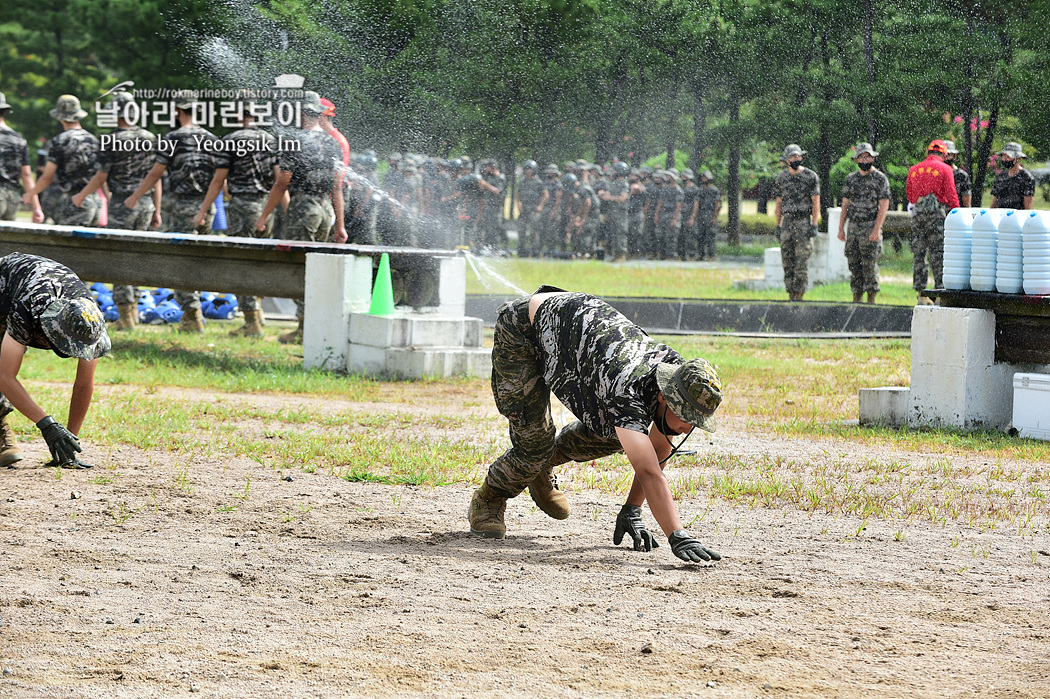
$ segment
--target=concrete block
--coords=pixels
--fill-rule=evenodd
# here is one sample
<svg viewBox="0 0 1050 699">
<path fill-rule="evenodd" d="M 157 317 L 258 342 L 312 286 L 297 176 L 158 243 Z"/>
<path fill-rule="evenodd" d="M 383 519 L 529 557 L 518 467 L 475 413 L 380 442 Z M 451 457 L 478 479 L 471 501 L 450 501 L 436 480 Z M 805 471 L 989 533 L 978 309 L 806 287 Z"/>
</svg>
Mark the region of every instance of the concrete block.
<svg viewBox="0 0 1050 699">
<path fill-rule="evenodd" d="M 465 323 L 463 341 L 463 346 L 469 348 L 479 348 L 482 346 L 484 337 L 484 325 L 482 319 L 477 318 L 467 317 Z"/>
<path fill-rule="evenodd" d="M 859 425 L 877 425 L 894 427 L 908 424 L 909 414 L 911 404 L 910 389 L 906 387 L 880 387 L 859 390 Z"/>
<path fill-rule="evenodd" d="M 385 376 L 387 369 L 387 349 L 383 348 L 357 344 L 351 344 L 349 348 L 346 369 L 349 374 L 357 374 L 372 377 Z"/>
<path fill-rule="evenodd" d="M 462 347 L 463 343 L 465 319 L 462 317 L 458 318 L 436 317 L 407 317 L 406 342 L 404 346 L 420 348 L 425 347 Z"/>
<path fill-rule="evenodd" d="M 463 256 L 438 258 L 438 287 L 439 303 L 436 310 L 440 315 L 454 317 L 461 317 L 465 316 L 466 295 L 465 290 L 466 268 L 466 261 Z"/>
<path fill-rule="evenodd" d="M 392 348 L 386 351 L 386 368 L 384 374 L 388 376 L 417 379 L 431 377 L 446 378 L 456 376 L 483 378 L 491 376 L 491 350 L 483 349 L 448 348 L 417 349 L 401 348 Z"/>
<path fill-rule="evenodd" d="M 995 338 L 995 317 L 993 311 L 970 308 L 945 308 L 937 306 L 916 306 L 913 312 L 912 327 L 912 372 L 914 377 L 916 365 L 939 365 L 959 369 L 991 366 L 994 362 Z"/>
<path fill-rule="evenodd" d="M 778 286 L 783 287 L 784 280 L 783 265 L 780 247 L 775 248 L 769 248 L 764 251 L 764 259 L 763 264 L 765 281 L 768 286 Z"/>
<path fill-rule="evenodd" d="M 407 345 L 408 324 L 405 317 L 396 315 L 390 316 L 371 315 L 367 313 L 351 313 L 349 327 L 350 336 L 354 344 L 364 345 L 383 348 Z"/>
<path fill-rule="evenodd" d="M 304 348 L 304 365 L 308 368 L 339 370 L 346 366 L 349 338 L 349 315 L 352 309 L 368 303 L 370 276 L 370 259 L 347 255 L 308 253 L 306 257 L 305 285 Z M 369 277 L 362 286 L 360 275 L 361 261 L 369 265 Z"/>
</svg>

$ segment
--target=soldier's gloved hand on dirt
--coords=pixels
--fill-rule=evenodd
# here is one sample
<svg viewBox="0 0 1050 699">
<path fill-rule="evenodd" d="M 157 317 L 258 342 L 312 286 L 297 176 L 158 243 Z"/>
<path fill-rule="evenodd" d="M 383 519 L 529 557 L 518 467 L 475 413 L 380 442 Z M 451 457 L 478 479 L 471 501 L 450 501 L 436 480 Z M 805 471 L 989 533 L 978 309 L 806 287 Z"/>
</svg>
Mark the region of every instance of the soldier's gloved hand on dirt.
<svg viewBox="0 0 1050 699">
<path fill-rule="evenodd" d="M 60 467 L 68 469 L 78 469 L 76 470 L 94 468 L 94 464 L 90 464 L 80 461 L 79 457 L 74 457 L 71 461 L 61 464 L 54 459 L 44 464 L 44 468 L 51 468 Z"/>
<path fill-rule="evenodd" d="M 694 562 L 721 560 L 721 556 L 718 552 L 707 548 L 697 539 L 684 530 L 675 530 L 668 539 L 673 553 L 683 561 Z"/>
<path fill-rule="evenodd" d="M 76 454 L 82 451 L 77 437 L 48 414 L 35 424 L 41 431 L 55 462 L 60 465 L 66 465 L 76 460 Z"/>
<path fill-rule="evenodd" d="M 634 551 L 650 551 L 660 545 L 652 533 L 648 531 L 641 517 L 641 507 L 625 504 L 617 515 L 613 541 L 618 547 L 623 539 L 625 534 L 629 534 L 632 538 Z"/>
</svg>

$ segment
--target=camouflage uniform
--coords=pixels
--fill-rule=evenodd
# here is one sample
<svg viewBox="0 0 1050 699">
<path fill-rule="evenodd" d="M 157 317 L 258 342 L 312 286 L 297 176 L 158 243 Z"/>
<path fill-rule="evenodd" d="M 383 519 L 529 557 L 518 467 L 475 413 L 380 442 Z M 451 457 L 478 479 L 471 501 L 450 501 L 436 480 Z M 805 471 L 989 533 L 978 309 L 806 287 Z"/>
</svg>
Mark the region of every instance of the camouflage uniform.
<svg viewBox="0 0 1050 699">
<path fill-rule="evenodd" d="M 632 186 L 631 192 L 628 203 L 628 250 L 630 255 L 634 257 L 644 255 L 645 251 L 644 236 L 646 219 L 644 207 L 649 197 L 646 187 L 639 182 L 637 187 Z"/>
<path fill-rule="evenodd" d="M 504 207 L 506 188 L 506 179 L 502 174 L 486 173 L 482 175 L 484 181 L 498 189 L 498 193 L 493 193 L 486 189 L 481 191 L 481 196 L 483 203 L 481 218 L 482 239 L 484 243 L 494 248 L 503 248 L 506 243 L 503 225 Z"/>
<path fill-rule="evenodd" d="M 699 255 L 699 249 L 697 237 L 697 220 L 694 220 L 692 225 L 689 224 L 694 204 L 698 202 L 700 190 L 693 181 L 687 179 L 682 189 L 683 195 L 678 238 L 678 256 L 681 260 L 698 259 Z"/>
<path fill-rule="evenodd" d="M 645 219 L 641 239 L 641 248 L 643 255 L 649 258 L 659 257 L 659 248 L 655 222 L 655 215 L 660 193 L 663 188 L 663 184 L 657 184 L 654 177 L 646 187 L 645 213 Z"/>
<path fill-rule="evenodd" d="M 603 202 L 605 206 L 608 226 L 608 247 L 609 255 L 614 259 L 627 256 L 628 250 L 629 228 L 629 209 L 631 196 L 627 201 L 622 202 L 610 200 Z M 611 196 L 618 197 L 629 192 L 630 185 L 626 177 L 616 177 L 608 184 L 607 191 Z"/>
<path fill-rule="evenodd" d="M 563 190 L 557 172 L 548 170 L 547 176 L 550 177 L 543 183 L 548 195 L 541 216 L 541 247 L 544 254 L 549 254 L 561 248 L 564 235 L 559 229 L 561 221 L 561 206 L 558 200 L 558 196 Z"/>
<path fill-rule="evenodd" d="M 676 211 L 683 201 L 684 191 L 673 181 L 669 181 L 660 188 L 657 197 L 657 202 L 660 208 L 658 220 L 654 219 L 655 226 L 656 252 L 659 259 L 675 259 L 678 254 L 678 229 L 681 219 L 680 213 L 676 216 Z"/>
<path fill-rule="evenodd" d="M 1024 209 L 1024 198 L 1028 196 L 1034 196 L 1036 185 L 1035 177 L 1026 169 L 1021 169 L 1016 176 L 1010 176 L 1008 169 L 1004 169 L 995 176 L 991 189 L 991 194 L 997 198 L 996 206 L 1001 208 Z"/>
<path fill-rule="evenodd" d="M 569 225 L 573 227 L 571 243 L 573 252 L 580 256 L 596 254 L 597 236 L 600 218 L 600 200 L 590 185 L 581 182 L 577 185 L 572 202 L 571 216 Z M 576 217 L 583 217 L 588 200 L 591 205 L 582 226 L 577 230 L 575 226 Z"/>
<path fill-rule="evenodd" d="M 23 167 L 29 165 L 28 143 L 22 136 L 6 125 L 0 125 L 0 220 L 14 220 L 21 204 L 23 189 L 21 179 L 21 172 Z"/>
<path fill-rule="evenodd" d="M 28 347 L 52 351 L 66 359 L 66 355 L 56 349 L 43 326 L 42 317 L 50 304 L 59 299 L 83 299 L 97 310 L 97 305 L 87 287 L 70 269 L 50 259 L 22 253 L 13 253 L 0 259 L 0 336 L 6 333 L 18 342 Z M 95 359 L 109 353 L 110 341 L 104 330 L 95 347 Z M 6 397 L 0 394 L 0 418 L 13 411 L 13 407 Z"/>
<path fill-rule="evenodd" d="M 910 247 L 913 254 L 913 288 L 917 291 L 921 291 L 927 287 L 929 270 L 932 269 L 936 288 L 942 288 L 944 233 L 944 221 L 947 214 L 947 207 L 939 202 L 935 195 L 931 193 L 919 199 L 912 209 Z M 930 260 L 927 268 L 927 255 Z"/>
<path fill-rule="evenodd" d="M 215 169 L 227 169 L 226 186 L 231 200 L 225 204 L 227 224 L 226 235 L 238 237 L 268 238 L 272 235 L 273 218 L 269 218 L 265 231 L 257 231 L 255 224 L 265 207 L 269 192 L 274 183 L 274 168 L 277 163 L 276 140 L 273 135 L 256 127 L 238 129 L 223 137 L 223 148 L 214 154 Z M 259 311 L 258 297 L 251 295 L 240 295 L 237 300 L 242 311 Z"/>
<path fill-rule="evenodd" d="M 970 176 L 965 170 L 953 164 L 953 176 L 956 188 L 957 194 L 961 202 L 963 196 L 972 195 L 972 184 Z"/>
<path fill-rule="evenodd" d="M 142 197 L 134 209 L 128 209 L 124 203 L 125 199 L 134 193 L 152 167 L 158 139 L 155 135 L 137 126 L 117 129 L 111 135 L 113 146 L 99 150 L 99 170 L 108 174 L 106 181 L 112 195 L 108 205 L 108 215 L 107 228 L 127 230 L 147 230 L 156 211 L 151 191 Z M 113 301 L 120 306 L 137 304 L 138 288 L 126 285 L 113 285 Z"/>
<path fill-rule="evenodd" d="M 850 286 L 855 298 L 863 293 L 874 294 L 880 292 L 878 260 L 882 253 L 882 241 L 870 241 L 881 201 L 890 199 L 889 181 L 885 174 L 874 168 L 865 174 L 858 170 L 847 176 L 841 197 L 849 199 L 847 215 L 848 225 L 845 249 L 851 275 Z"/>
<path fill-rule="evenodd" d="M 543 228 L 542 214 L 536 211 L 544 190 L 544 183 L 534 171 L 531 175 L 525 174 L 517 181 L 517 196 L 521 203 L 521 208 L 518 219 L 518 251 L 519 257 L 526 257 L 539 254 L 542 247 L 541 237 Z"/>
<path fill-rule="evenodd" d="M 698 198 L 697 227 L 696 231 L 699 259 L 715 260 L 717 254 L 716 244 L 718 228 L 716 223 L 712 222 L 716 210 L 721 200 L 720 190 L 712 183 L 707 183 L 699 188 Z"/>
<path fill-rule="evenodd" d="M 71 200 L 92 178 L 98 169 L 99 141 L 95 136 L 82 128 L 74 128 L 63 131 L 47 143 L 48 159 L 57 166 L 54 183 L 57 188 L 51 207 L 51 215 L 56 225 L 89 226 L 97 225 L 99 219 L 101 202 L 97 192 L 86 198 L 81 207 L 75 207 Z"/>
<path fill-rule="evenodd" d="M 778 174 L 774 182 L 774 196 L 782 200 L 782 217 L 780 239 L 782 260 L 786 291 L 790 294 L 804 294 L 808 289 L 808 264 L 813 249 L 811 220 L 812 210 L 812 197 L 820 194 L 819 178 L 815 172 L 804 167 L 796 175 L 786 168 Z"/>
<path fill-rule="evenodd" d="M 529 296 L 502 305 L 494 329 L 492 388 L 498 411 L 508 418 L 512 446 L 489 467 L 486 482 L 497 497 L 515 497 L 552 462 L 586 461 L 622 451 L 615 428 L 647 433 L 657 410 L 659 390 L 655 376 L 658 363 L 681 364 L 683 358 L 673 349 L 650 338 L 644 331 L 600 299 L 579 292 L 547 298 L 536 312 L 534 324 L 529 322 Z M 549 411 L 551 392 L 579 419 L 557 433 Z M 562 290 L 544 286 L 535 293 Z"/>
</svg>

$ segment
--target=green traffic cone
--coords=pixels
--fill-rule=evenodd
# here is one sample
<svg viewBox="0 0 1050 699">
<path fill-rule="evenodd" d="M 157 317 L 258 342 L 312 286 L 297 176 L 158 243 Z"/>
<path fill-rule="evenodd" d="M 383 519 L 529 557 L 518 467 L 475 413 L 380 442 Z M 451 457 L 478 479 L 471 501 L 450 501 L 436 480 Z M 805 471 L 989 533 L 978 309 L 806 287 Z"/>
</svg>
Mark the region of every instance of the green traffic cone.
<svg viewBox="0 0 1050 699">
<path fill-rule="evenodd" d="M 395 307 L 394 303 L 389 258 L 389 253 L 383 253 L 379 265 L 372 294 L 369 314 L 375 315 L 393 315 Z"/>
</svg>

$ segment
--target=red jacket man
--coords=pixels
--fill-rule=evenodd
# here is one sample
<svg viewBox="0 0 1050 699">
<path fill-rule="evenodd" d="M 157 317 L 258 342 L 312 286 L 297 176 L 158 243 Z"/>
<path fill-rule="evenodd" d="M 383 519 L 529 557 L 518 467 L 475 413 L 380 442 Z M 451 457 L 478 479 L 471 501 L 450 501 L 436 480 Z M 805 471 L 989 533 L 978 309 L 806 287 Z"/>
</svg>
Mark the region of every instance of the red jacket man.
<svg viewBox="0 0 1050 699">
<path fill-rule="evenodd" d="M 928 154 L 926 159 L 910 168 L 906 186 L 906 196 L 909 202 L 914 205 L 922 198 L 933 193 L 939 202 L 953 209 L 960 206 L 954 182 L 954 171 L 943 159 L 947 153 L 947 144 L 939 139 L 931 142 L 928 148 Z"/>
</svg>

